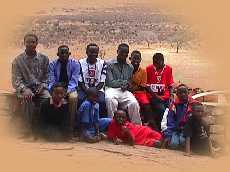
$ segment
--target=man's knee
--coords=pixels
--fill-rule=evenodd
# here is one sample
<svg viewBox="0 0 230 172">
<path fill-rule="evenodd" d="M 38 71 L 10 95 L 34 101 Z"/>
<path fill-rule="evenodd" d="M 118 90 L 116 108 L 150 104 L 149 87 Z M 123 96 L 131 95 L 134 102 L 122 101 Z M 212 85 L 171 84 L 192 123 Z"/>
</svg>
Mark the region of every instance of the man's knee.
<svg viewBox="0 0 230 172">
<path fill-rule="evenodd" d="M 48 99 L 50 96 L 50 94 L 48 90 L 47 89 L 43 89 L 40 95 L 38 96 L 43 99 Z"/>
<path fill-rule="evenodd" d="M 68 101 L 71 102 L 76 102 L 78 97 L 78 95 L 76 91 L 69 93 L 68 97 Z"/>
<path fill-rule="evenodd" d="M 114 97 L 111 95 L 106 95 L 105 98 L 105 102 L 107 103 L 111 103 L 109 102 L 114 101 Z"/>
<path fill-rule="evenodd" d="M 107 106 L 112 106 L 110 105 L 117 107 L 118 107 L 119 103 L 115 98 L 109 98 L 105 99 L 105 102 Z"/>
<path fill-rule="evenodd" d="M 129 105 L 128 103 L 128 108 L 131 108 L 140 109 L 139 103 L 135 100 L 130 100 Z"/>
</svg>

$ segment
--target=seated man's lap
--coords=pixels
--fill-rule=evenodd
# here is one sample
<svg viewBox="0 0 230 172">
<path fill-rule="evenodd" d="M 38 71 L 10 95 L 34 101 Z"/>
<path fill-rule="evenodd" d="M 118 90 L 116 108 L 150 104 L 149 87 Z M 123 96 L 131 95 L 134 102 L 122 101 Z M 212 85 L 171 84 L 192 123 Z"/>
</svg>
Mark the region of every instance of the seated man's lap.
<svg viewBox="0 0 230 172">
<path fill-rule="evenodd" d="M 78 98 L 78 94 L 77 91 L 72 91 L 74 92 L 69 93 L 68 98 L 71 99 L 77 99 Z"/>
<path fill-rule="evenodd" d="M 150 102 L 145 92 L 143 92 L 137 91 L 139 92 L 134 92 L 133 94 L 139 103 L 140 105 L 149 104 L 150 104 Z"/>
</svg>

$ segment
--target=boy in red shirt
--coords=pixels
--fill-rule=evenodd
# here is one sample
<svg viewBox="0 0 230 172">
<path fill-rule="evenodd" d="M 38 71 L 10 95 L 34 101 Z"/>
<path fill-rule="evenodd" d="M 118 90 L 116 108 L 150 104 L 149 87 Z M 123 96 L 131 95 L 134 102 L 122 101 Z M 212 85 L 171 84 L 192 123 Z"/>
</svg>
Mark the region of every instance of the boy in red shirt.
<svg viewBox="0 0 230 172">
<path fill-rule="evenodd" d="M 133 71 L 133 75 L 131 79 L 130 86 L 130 90 L 133 94 L 137 100 L 141 108 L 141 112 L 142 112 L 144 118 L 143 119 L 144 123 L 147 123 L 151 128 L 155 129 L 157 128 L 152 114 L 153 114 L 153 111 L 149 100 L 147 94 L 146 90 L 147 76 L 146 70 L 144 69 L 140 66 L 141 60 L 142 60 L 140 51 L 139 51 L 136 50 L 131 53 L 131 57 L 129 58 L 134 69 Z"/>
<path fill-rule="evenodd" d="M 150 128 L 149 127 L 131 123 L 127 121 L 127 114 L 122 110 L 117 110 L 114 115 L 114 120 L 110 123 L 108 131 L 108 139 L 112 140 L 115 144 L 126 143 L 130 145 L 134 145 L 134 144 L 147 146 L 154 147 L 161 147 L 161 143 L 162 137 L 160 133 Z"/>
<path fill-rule="evenodd" d="M 173 78 L 172 69 L 169 65 L 164 64 L 164 58 L 163 54 L 159 53 L 155 53 L 153 56 L 153 64 L 149 65 L 146 69 L 147 75 L 147 85 L 148 97 L 150 101 L 154 111 L 155 112 L 156 122 L 160 129 L 160 124 L 165 110 L 168 106 L 170 102 L 173 98 L 173 87 L 174 82 Z"/>
</svg>

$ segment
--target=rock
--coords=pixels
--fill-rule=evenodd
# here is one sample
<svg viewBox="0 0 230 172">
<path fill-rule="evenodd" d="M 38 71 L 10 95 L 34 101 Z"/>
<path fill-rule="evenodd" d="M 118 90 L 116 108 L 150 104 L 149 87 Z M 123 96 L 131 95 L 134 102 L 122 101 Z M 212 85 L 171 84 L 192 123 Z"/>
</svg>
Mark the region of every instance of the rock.
<svg viewBox="0 0 230 172">
<path fill-rule="evenodd" d="M 225 130 L 225 126 L 221 125 L 220 125 L 214 124 L 216 125 L 211 125 L 210 128 L 210 133 L 217 134 L 224 134 Z"/>
</svg>

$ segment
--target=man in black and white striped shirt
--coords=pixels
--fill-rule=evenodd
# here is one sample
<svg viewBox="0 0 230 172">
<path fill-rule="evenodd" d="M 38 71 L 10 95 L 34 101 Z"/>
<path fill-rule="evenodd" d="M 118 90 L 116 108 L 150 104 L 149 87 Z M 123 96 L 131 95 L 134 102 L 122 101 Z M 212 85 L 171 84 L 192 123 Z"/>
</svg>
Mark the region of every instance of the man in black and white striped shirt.
<svg viewBox="0 0 230 172">
<path fill-rule="evenodd" d="M 92 87 L 96 87 L 98 91 L 98 101 L 100 108 L 100 116 L 106 117 L 104 116 L 108 115 L 106 113 L 106 108 L 104 90 L 104 86 L 106 78 L 106 65 L 105 61 L 99 58 L 98 59 L 99 48 L 97 44 L 92 43 L 88 45 L 87 46 L 86 51 L 87 57 L 79 60 L 80 66 L 81 68 L 79 80 L 79 92 L 78 90 L 79 102 L 80 104 L 85 100 L 86 96 L 86 92 L 88 88 Z"/>
</svg>

